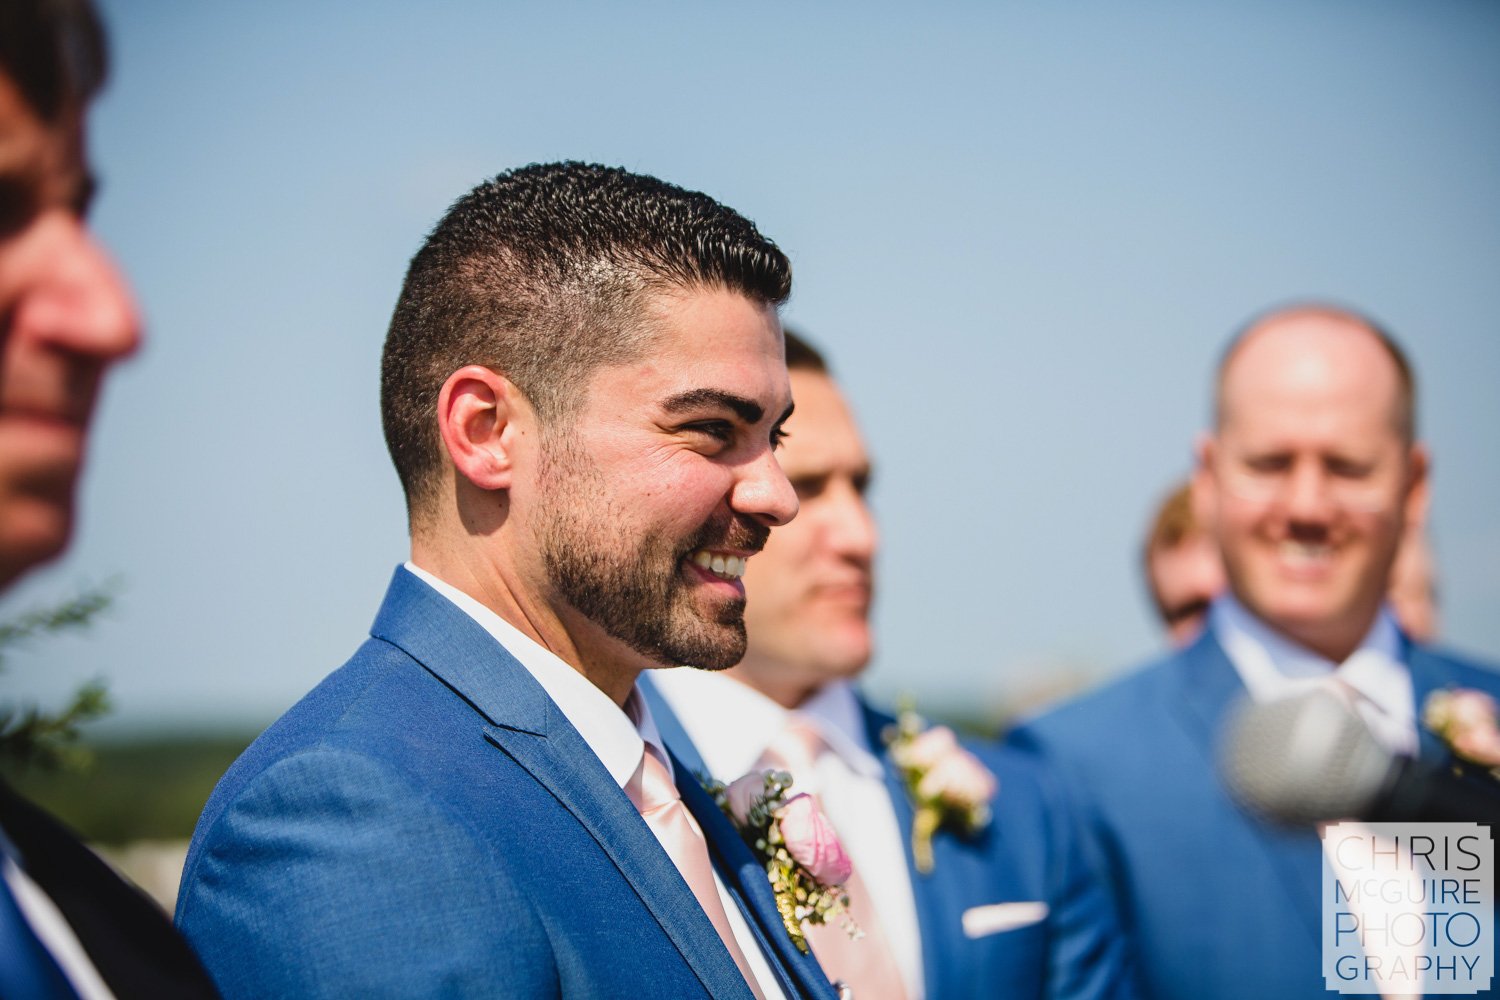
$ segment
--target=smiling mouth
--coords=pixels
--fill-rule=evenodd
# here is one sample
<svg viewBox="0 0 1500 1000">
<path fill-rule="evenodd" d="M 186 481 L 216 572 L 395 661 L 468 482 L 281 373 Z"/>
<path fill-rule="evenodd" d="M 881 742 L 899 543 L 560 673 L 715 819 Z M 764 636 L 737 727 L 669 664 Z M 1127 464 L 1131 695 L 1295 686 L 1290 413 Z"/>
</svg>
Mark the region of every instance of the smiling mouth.
<svg viewBox="0 0 1500 1000">
<path fill-rule="evenodd" d="M 1331 545 L 1324 542 L 1311 542 L 1288 539 L 1281 542 L 1278 547 L 1278 555 L 1287 564 L 1296 567 L 1308 567 L 1322 564 L 1330 558 L 1333 550 Z"/>
<path fill-rule="evenodd" d="M 692 563 L 722 579 L 732 581 L 740 579 L 743 575 L 748 557 L 715 552 L 705 549 L 699 549 L 690 554 L 689 558 Z"/>
</svg>

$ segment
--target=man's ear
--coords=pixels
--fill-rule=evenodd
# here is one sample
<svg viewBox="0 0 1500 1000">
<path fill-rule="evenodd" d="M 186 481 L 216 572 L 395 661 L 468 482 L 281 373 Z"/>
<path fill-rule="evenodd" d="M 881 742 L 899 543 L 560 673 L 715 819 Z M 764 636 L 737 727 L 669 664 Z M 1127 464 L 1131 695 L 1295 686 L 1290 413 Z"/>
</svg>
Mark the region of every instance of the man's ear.
<svg viewBox="0 0 1500 1000">
<path fill-rule="evenodd" d="M 1421 533 L 1426 527 L 1430 502 L 1430 468 L 1431 460 L 1427 449 L 1422 443 L 1414 443 L 1408 452 L 1408 470 L 1409 478 L 1403 511 L 1405 528 L 1408 532 Z"/>
<path fill-rule="evenodd" d="M 514 383 L 487 367 L 471 365 L 454 371 L 444 383 L 438 397 L 437 414 L 440 433 L 449 457 L 458 473 L 478 488 L 486 490 L 508 489 L 511 485 L 514 459 L 513 449 L 531 418 L 531 408 Z"/>
<path fill-rule="evenodd" d="M 1194 448 L 1196 462 L 1190 481 L 1190 498 L 1193 517 L 1198 527 L 1213 536 L 1216 516 L 1218 483 L 1214 469 L 1214 461 L 1217 444 L 1215 437 L 1204 430 L 1197 435 Z"/>
</svg>

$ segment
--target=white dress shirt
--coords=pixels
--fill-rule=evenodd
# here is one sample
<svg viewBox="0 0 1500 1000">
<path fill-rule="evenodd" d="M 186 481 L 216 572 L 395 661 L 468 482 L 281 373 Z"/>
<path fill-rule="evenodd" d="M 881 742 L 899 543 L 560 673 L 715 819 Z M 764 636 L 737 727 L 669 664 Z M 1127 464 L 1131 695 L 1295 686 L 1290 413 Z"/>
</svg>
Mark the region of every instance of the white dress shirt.
<svg viewBox="0 0 1500 1000">
<path fill-rule="evenodd" d="M 816 725 L 833 752 L 820 756 L 815 775 L 800 776 L 795 790 L 817 794 L 874 902 L 910 1000 L 922 1000 L 924 994 L 921 944 L 915 899 L 906 860 L 905 834 L 900 828 L 880 764 L 866 736 L 860 704 L 849 682 L 827 684 L 796 711 Z M 651 680 L 673 709 L 714 777 L 728 784 L 755 767 L 786 722 L 789 711 L 756 690 L 724 674 L 684 667 L 652 671 Z"/>
<path fill-rule="evenodd" d="M 454 604 L 482 627 L 532 675 L 593 751 L 622 790 L 639 768 L 649 742 L 670 767 L 670 763 L 646 701 L 633 689 L 622 711 L 607 695 L 575 669 L 475 599 L 408 561 L 404 567 Z M 715 882 L 732 931 L 766 1000 L 785 1000 L 785 995 L 736 901 L 729 894 L 716 870 Z"/>
<path fill-rule="evenodd" d="M 1209 612 L 1209 626 L 1256 703 L 1299 695 L 1318 687 L 1326 687 L 1335 676 L 1362 696 L 1359 710 L 1372 731 L 1388 749 L 1407 754 L 1414 754 L 1417 744 L 1414 693 L 1409 671 L 1401 659 L 1402 642 L 1397 625 L 1383 608 L 1358 648 L 1339 665 L 1279 634 L 1227 593 L 1214 601 Z"/>
</svg>

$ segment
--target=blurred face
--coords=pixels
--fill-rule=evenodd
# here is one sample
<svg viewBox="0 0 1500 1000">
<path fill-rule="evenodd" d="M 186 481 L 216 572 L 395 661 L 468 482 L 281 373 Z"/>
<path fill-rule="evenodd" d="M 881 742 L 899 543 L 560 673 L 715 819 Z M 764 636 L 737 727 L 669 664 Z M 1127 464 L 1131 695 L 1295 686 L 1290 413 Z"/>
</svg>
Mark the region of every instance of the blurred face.
<svg viewBox="0 0 1500 1000">
<path fill-rule="evenodd" d="M 9 79 L 0 73 L 0 586 L 11 582 L 27 568 L 60 552 L 69 538 L 88 426 L 105 369 L 138 346 L 137 318 L 122 279 L 84 227 L 81 215 L 90 183 L 83 157 L 80 115 L 70 115 L 60 126 L 39 122 Z"/>
<path fill-rule="evenodd" d="M 871 658 L 870 610 L 876 530 L 864 497 L 871 466 L 849 407 L 832 380 L 823 373 L 793 370 L 789 375 L 796 406 L 781 453 L 781 463 L 801 502 L 796 521 L 773 531 L 765 549 L 747 568 L 749 651 L 735 675 L 785 705 L 796 705 L 828 681 L 857 674 Z"/>
<path fill-rule="evenodd" d="M 739 661 L 746 648 L 744 566 L 763 547 L 770 528 L 793 518 L 798 502 L 773 453 L 791 402 L 779 323 L 774 309 L 728 291 L 661 295 L 650 313 L 659 333 L 645 361 L 602 369 L 590 384 L 587 401 L 570 426 L 545 442 L 532 516 L 548 584 L 576 625 L 644 665 L 689 665 L 720 670 Z"/>
<path fill-rule="evenodd" d="M 1173 644 L 1179 647 L 1188 645 L 1201 631 L 1211 602 L 1225 586 L 1223 565 L 1212 539 L 1202 532 L 1196 532 L 1185 537 L 1175 547 L 1154 549 L 1150 556 L 1148 570 L 1159 611 Z"/>
<path fill-rule="evenodd" d="M 1420 528 L 1412 526 L 1404 537 L 1392 570 L 1388 599 L 1392 613 L 1408 636 L 1419 642 L 1428 643 L 1436 640 L 1439 627 L 1434 560 L 1429 546 Z"/>
<path fill-rule="evenodd" d="M 1425 456 L 1404 440 L 1399 424 L 1399 384 L 1396 366 L 1372 334 L 1345 316 L 1300 311 L 1273 318 L 1244 340 L 1224 371 L 1218 434 L 1203 443 L 1195 485 L 1212 520 L 1232 591 L 1246 607 L 1278 631 L 1338 662 L 1357 647 L 1378 613 L 1404 526 L 1424 486 Z"/>
</svg>

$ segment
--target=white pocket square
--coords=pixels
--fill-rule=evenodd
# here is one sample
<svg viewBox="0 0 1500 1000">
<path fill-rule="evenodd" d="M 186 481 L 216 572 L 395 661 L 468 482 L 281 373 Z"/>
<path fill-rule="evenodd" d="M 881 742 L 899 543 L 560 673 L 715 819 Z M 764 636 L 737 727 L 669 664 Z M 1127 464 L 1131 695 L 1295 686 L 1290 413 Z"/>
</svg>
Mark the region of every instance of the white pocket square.
<svg viewBox="0 0 1500 1000">
<path fill-rule="evenodd" d="M 973 907 L 965 911 L 962 916 L 962 926 L 966 937 L 973 939 L 1029 925 L 1045 919 L 1049 912 L 1048 905 L 1042 901 L 1029 902 L 1016 902 L 992 904 Z"/>
</svg>

